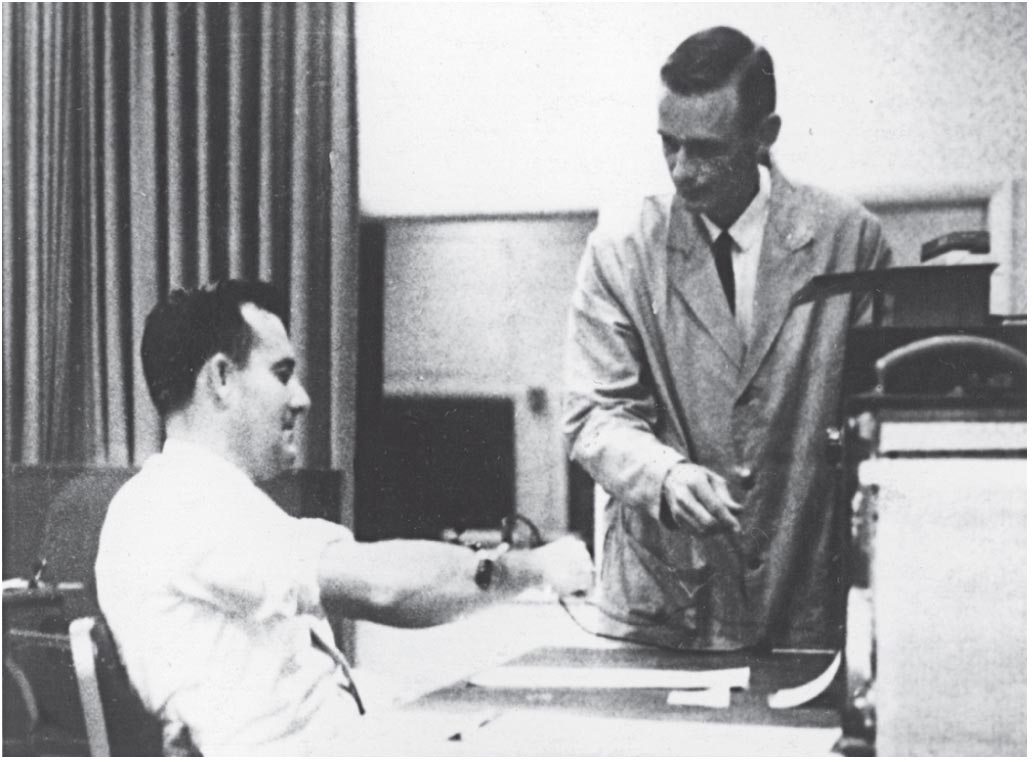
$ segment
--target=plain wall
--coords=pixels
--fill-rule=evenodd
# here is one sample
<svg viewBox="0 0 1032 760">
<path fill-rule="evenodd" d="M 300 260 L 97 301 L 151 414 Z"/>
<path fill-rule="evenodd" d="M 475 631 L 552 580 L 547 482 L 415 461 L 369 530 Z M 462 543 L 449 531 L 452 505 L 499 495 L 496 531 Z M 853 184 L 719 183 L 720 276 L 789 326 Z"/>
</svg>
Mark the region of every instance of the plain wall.
<svg viewBox="0 0 1032 760">
<path fill-rule="evenodd" d="M 784 128 L 773 155 L 793 177 L 860 195 L 902 186 L 944 186 L 1025 176 L 1027 156 L 1026 11 L 1025 4 L 837 4 L 644 4 L 583 4 L 358 4 L 356 16 L 361 207 L 366 214 L 393 215 L 594 209 L 613 193 L 664 190 L 669 186 L 655 133 L 655 99 L 659 66 L 670 51 L 688 34 L 717 23 L 737 26 L 772 51 Z"/>
</svg>

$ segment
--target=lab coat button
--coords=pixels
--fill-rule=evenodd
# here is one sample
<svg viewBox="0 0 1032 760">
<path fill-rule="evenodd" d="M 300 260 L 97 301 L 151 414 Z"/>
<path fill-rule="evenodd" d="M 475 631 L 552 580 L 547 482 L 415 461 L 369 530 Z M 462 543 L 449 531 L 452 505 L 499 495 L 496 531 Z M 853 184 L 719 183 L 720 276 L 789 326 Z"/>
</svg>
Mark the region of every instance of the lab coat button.
<svg viewBox="0 0 1032 760">
<path fill-rule="evenodd" d="M 746 490 L 750 490 L 755 484 L 755 475 L 753 471 L 750 467 L 743 465 L 734 466 L 734 472 L 738 480 L 741 487 Z"/>
</svg>

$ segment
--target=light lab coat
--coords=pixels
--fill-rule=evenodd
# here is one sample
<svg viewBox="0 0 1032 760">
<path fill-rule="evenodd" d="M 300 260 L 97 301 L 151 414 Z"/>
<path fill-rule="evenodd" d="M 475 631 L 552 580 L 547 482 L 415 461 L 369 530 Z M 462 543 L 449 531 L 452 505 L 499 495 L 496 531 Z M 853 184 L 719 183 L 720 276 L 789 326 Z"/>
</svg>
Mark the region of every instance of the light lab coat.
<svg viewBox="0 0 1032 760">
<path fill-rule="evenodd" d="M 824 430 L 837 423 L 846 332 L 865 310 L 867 300 L 841 294 L 816 303 L 792 305 L 792 296 L 815 275 L 888 266 L 891 255 L 876 219 L 859 205 L 789 181 L 774 168 L 770 210 L 760 254 L 751 341 L 746 345 L 727 306 L 704 229 L 675 196 L 646 197 L 632 220 L 602 217 L 589 239 L 579 270 L 569 318 L 566 348 L 564 430 L 570 454 L 612 498 L 606 509 L 605 543 L 596 600 L 605 613 L 603 632 L 684 648 L 725 649 L 756 645 L 834 647 L 842 636 L 844 583 L 842 557 L 847 515 L 836 507 L 833 472 L 825 457 Z M 662 526 L 658 517 L 662 481 L 679 460 L 707 466 L 728 480 L 731 493 L 743 506 L 741 536 L 698 537 Z"/>
</svg>

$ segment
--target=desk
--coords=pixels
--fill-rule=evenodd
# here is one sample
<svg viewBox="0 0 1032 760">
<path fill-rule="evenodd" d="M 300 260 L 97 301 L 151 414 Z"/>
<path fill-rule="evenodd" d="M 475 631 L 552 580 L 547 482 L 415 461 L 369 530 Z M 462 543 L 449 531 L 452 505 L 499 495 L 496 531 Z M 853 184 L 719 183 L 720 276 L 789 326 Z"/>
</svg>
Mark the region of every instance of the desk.
<svg viewBox="0 0 1032 760">
<path fill-rule="evenodd" d="M 817 699 L 799 708 L 773 710 L 767 706 L 766 696 L 780 688 L 796 686 L 817 677 L 833 659 L 831 654 L 796 652 L 679 653 L 638 646 L 542 645 L 535 641 L 531 650 L 504 661 L 514 667 L 641 668 L 664 670 L 706 670 L 748 666 L 752 672 L 748 691 L 733 691 L 729 709 L 668 705 L 669 689 L 557 689 L 480 687 L 463 678 L 385 713 L 372 715 L 361 743 L 354 748 L 360 754 L 476 756 L 481 755 L 753 755 L 829 755 L 839 734 L 842 685 L 837 681 Z M 461 732 L 460 740 L 447 738 Z"/>
</svg>

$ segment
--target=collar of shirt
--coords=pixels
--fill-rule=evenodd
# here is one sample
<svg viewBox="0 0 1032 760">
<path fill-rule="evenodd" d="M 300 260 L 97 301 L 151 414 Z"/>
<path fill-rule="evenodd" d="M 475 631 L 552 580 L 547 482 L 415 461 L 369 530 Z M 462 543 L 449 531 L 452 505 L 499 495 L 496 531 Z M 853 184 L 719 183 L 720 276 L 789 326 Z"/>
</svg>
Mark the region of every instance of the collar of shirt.
<svg viewBox="0 0 1032 760">
<path fill-rule="evenodd" d="M 202 445 L 178 439 L 167 438 L 163 446 L 161 457 L 166 461 L 184 465 L 197 472 L 228 485 L 254 487 L 255 485 L 249 476 L 237 466 L 210 449 Z"/>
<path fill-rule="evenodd" d="M 727 231 L 730 235 L 739 251 L 744 251 L 757 248 L 761 241 L 769 210 L 771 190 L 771 182 L 770 171 L 764 165 L 758 165 L 759 175 L 759 189 L 749 205 Z M 700 215 L 713 241 L 723 230 L 705 215 Z"/>
</svg>

